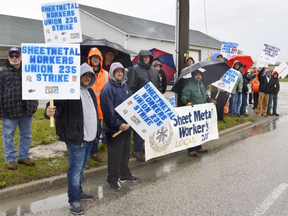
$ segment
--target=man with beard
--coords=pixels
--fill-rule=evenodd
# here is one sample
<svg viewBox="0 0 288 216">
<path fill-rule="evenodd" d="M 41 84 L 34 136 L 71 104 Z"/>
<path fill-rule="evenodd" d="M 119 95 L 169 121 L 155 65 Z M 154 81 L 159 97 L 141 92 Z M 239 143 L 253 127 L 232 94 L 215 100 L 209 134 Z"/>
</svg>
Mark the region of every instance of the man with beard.
<svg viewBox="0 0 288 216">
<path fill-rule="evenodd" d="M 31 140 L 31 133 L 32 115 L 36 112 L 38 104 L 38 100 L 22 100 L 22 74 L 21 53 L 19 49 L 15 47 L 9 49 L 8 55 L 8 59 L 6 63 L 6 67 L 0 68 L 0 120 L 2 120 L 2 126 L 3 142 L 5 154 L 5 158 L 7 162 L 6 166 L 10 170 L 16 170 L 17 166 L 15 162 L 17 153 L 15 149 L 14 142 L 14 137 L 17 126 L 18 126 L 20 132 L 19 135 L 19 145 L 18 164 L 23 164 L 29 166 L 35 166 L 35 162 L 29 158 L 29 151 Z"/>
</svg>

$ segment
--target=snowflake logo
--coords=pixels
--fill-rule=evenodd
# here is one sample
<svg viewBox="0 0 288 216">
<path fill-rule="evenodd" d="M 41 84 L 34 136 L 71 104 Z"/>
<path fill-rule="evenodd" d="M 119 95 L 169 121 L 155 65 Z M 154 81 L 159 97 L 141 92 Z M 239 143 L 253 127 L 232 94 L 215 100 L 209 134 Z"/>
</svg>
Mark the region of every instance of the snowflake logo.
<svg viewBox="0 0 288 216">
<path fill-rule="evenodd" d="M 157 134 L 156 138 L 158 141 L 159 142 L 164 142 L 165 138 L 169 135 L 166 134 L 168 131 L 167 127 L 163 127 L 165 126 L 161 127 L 158 131 L 157 129 Z"/>
</svg>

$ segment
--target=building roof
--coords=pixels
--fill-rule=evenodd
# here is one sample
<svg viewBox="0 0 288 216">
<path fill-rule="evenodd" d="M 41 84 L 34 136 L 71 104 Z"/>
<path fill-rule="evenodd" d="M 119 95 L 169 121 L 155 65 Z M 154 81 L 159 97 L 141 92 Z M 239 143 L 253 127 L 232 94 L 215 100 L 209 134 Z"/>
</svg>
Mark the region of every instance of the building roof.
<svg viewBox="0 0 288 216">
<path fill-rule="evenodd" d="M 127 34 L 135 35 L 144 37 L 175 41 L 175 26 L 152 21 L 133 17 L 101 9 L 83 5 L 79 5 L 80 9 L 88 13 L 119 30 Z M 41 20 L 37 20 L 0 14 L 0 27 L 1 31 L 0 38 L 0 46 L 10 46 L 12 45 L 19 46 L 23 43 L 45 43 L 43 29 L 43 25 Z M 190 30 L 189 41 L 190 44 L 199 46 L 221 48 L 221 42 L 199 31 Z M 83 35 L 83 40 L 90 37 Z"/>
<path fill-rule="evenodd" d="M 157 39 L 170 40 L 175 41 L 175 26 L 153 21 L 143 19 L 125 15 L 101 9 L 83 5 L 79 4 L 80 9 L 96 17 L 106 23 L 107 23 L 125 33 L 135 35 Z M 199 31 L 194 30 L 190 30 L 189 39 L 189 43 L 193 45 L 205 46 L 220 48 L 222 43 L 218 40 L 203 33 Z"/>
<path fill-rule="evenodd" d="M 0 15 L 0 27 L 1 31 L 0 38 L 0 46 L 20 46 L 22 42 L 23 43 L 45 43 L 42 20 L 29 19 L 27 18 L 4 15 Z M 87 35 L 82 35 L 83 40 L 84 40 L 91 37 L 85 36 Z"/>
<path fill-rule="evenodd" d="M 44 39 L 43 26 L 42 21 L 38 20 L 24 18 L 5 15 L 0 15 L 0 27 L 1 31 L 0 38 L 0 46 L 5 45 L 9 46 L 13 45 L 18 46 L 22 43 L 45 43 Z"/>
</svg>

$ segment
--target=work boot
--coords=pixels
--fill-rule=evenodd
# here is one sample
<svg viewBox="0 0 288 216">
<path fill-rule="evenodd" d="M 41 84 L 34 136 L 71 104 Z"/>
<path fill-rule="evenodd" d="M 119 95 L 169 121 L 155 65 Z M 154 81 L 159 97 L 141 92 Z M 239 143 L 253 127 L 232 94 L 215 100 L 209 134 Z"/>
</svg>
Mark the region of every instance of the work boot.
<svg viewBox="0 0 288 216">
<path fill-rule="evenodd" d="M 207 153 L 209 151 L 206 149 L 202 148 L 197 151 L 199 153 Z"/>
<path fill-rule="evenodd" d="M 198 151 L 190 151 L 192 152 L 188 152 L 188 156 L 189 155 L 193 157 L 199 158 L 200 157 L 198 153 L 196 152 Z"/>
<path fill-rule="evenodd" d="M 134 157 L 138 160 L 136 161 L 145 162 L 145 156 L 144 152 L 140 151 L 142 152 L 133 152 Z"/>
<path fill-rule="evenodd" d="M 6 165 L 9 170 L 16 170 L 17 169 L 17 165 L 16 165 L 15 161 L 11 161 L 6 164 Z"/>
<path fill-rule="evenodd" d="M 273 113 L 273 115 L 278 116 L 280 115 L 277 113 Z"/>
<path fill-rule="evenodd" d="M 27 166 L 35 166 L 35 162 L 31 159 L 29 158 L 25 158 L 27 159 L 20 159 L 18 160 L 18 164 L 23 164 Z"/>
<path fill-rule="evenodd" d="M 270 113 L 267 113 L 268 116 L 274 116 Z"/>
<path fill-rule="evenodd" d="M 102 160 L 98 154 L 91 154 L 90 157 L 91 159 L 97 162 L 101 163 L 102 161 Z"/>
</svg>

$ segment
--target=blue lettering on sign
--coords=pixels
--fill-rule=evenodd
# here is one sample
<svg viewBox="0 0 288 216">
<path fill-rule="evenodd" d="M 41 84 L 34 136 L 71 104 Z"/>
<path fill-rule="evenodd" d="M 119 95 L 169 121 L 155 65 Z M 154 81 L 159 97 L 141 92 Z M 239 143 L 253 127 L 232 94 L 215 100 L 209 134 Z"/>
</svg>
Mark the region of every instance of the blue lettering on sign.
<svg viewBox="0 0 288 216">
<path fill-rule="evenodd" d="M 59 55 L 70 56 L 68 55 L 75 56 L 80 56 L 81 54 L 79 49 L 78 48 L 70 47 L 48 47 L 30 46 L 22 46 L 22 54 L 36 55 L 40 54 L 41 55 Z"/>
<path fill-rule="evenodd" d="M 36 80 L 38 81 L 51 82 L 69 82 L 69 75 L 53 74 L 37 74 L 36 76 Z"/>
</svg>

